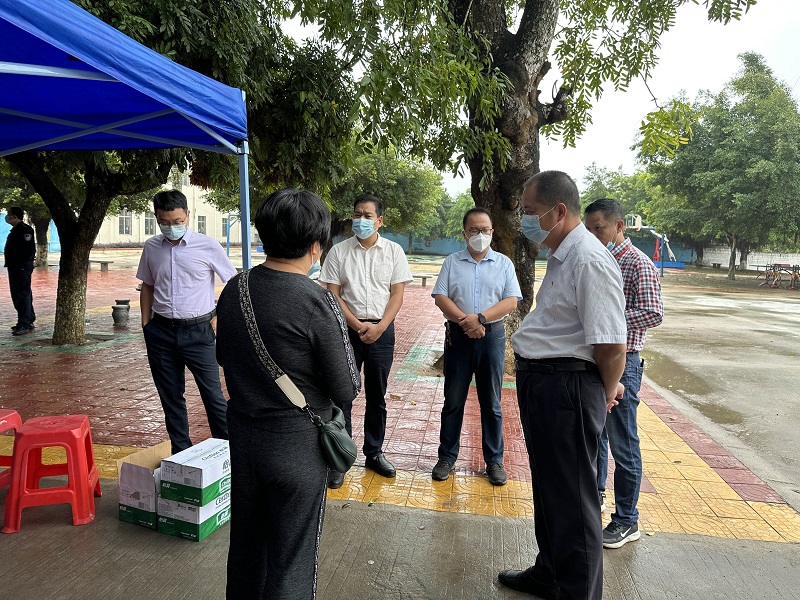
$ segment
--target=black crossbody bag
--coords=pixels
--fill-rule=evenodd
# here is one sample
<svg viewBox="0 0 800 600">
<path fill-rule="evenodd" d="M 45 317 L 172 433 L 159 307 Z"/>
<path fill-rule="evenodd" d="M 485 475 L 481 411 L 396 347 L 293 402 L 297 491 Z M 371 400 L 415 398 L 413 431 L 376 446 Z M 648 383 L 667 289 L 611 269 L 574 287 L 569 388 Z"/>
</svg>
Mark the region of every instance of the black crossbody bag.
<svg viewBox="0 0 800 600">
<path fill-rule="evenodd" d="M 258 331 L 249 290 L 249 270 L 242 272 L 238 283 L 240 302 L 246 325 L 256 352 L 269 374 L 291 402 L 298 408 L 308 414 L 312 422 L 318 427 L 324 456 L 329 467 L 343 474 L 354 464 L 356 456 L 356 445 L 346 430 L 344 415 L 340 408 L 334 405 L 332 419 L 326 423 L 310 409 L 303 394 L 274 361 L 268 352 Z"/>
</svg>

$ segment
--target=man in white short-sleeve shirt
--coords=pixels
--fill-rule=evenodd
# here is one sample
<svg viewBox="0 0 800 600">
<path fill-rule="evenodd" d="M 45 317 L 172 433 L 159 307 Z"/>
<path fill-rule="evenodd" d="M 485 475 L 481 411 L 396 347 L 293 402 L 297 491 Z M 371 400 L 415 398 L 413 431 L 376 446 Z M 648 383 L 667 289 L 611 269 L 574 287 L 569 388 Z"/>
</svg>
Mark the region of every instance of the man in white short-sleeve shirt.
<svg viewBox="0 0 800 600">
<path fill-rule="evenodd" d="M 364 444 L 365 466 L 385 477 L 395 477 L 397 471 L 383 453 L 387 413 L 385 399 L 389 373 L 392 365 L 395 341 L 394 320 L 402 305 L 405 285 L 413 279 L 404 251 L 399 245 L 379 235 L 378 230 L 383 224 L 383 205 L 377 197 L 363 193 L 354 201 L 353 220 L 354 236 L 333 246 L 326 257 L 319 278 L 339 299 L 345 316 L 358 370 L 364 369 L 364 391 L 366 401 L 364 423 Z M 342 486 L 344 474 L 331 470 L 328 485 L 334 489 Z M 351 415 L 352 403 L 339 406 L 344 413 L 348 432 L 352 434 Z"/>
<path fill-rule="evenodd" d="M 602 596 L 602 528 L 596 478 L 597 443 L 607 414 L 622 396 L 620 381 L 625 364 L 626 339 L 625 302 L 619 266 L 607 250 L 582 224 L 578 188 L 566 173 L 546 170 L 527 180 L 522 197 L 521 231 L 529 240 L 549 247 L 547 271 L 536 297 L 536 306 L 512 337 L 517 369 L 517 391 L 521 422 L 531 465 L 535 531 L 539 552 L 534 565 L 524 570 L 509 570 L 499 573 L 499 581 L 509 587 L 545 598 L 599 600 Z"/>
</svg>

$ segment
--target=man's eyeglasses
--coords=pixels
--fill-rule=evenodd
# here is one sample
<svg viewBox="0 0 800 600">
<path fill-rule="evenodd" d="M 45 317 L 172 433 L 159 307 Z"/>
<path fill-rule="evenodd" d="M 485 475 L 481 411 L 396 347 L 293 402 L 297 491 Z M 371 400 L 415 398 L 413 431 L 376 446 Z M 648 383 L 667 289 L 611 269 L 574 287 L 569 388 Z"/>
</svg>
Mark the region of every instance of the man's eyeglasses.
<svg viewBox="0 0 800 600">
<path fill-rule="evenodd" d="M 471 235 L 476 235 L 481 234 L 488 235 L 492 233 L 494 228 L 490 228 L 486 227 L 488 228 L 477 229 L 479 228 L 471 228 L 466 231 Z"/>
<path fill-rule="evenodd" d="M 184 219 L 182 220 L 177 220 L 172 222 L 158 221 L 158 225 L 161 226 L 174 226 L 179 227 L 185 224 L 186 220 Z"/>
</svg>

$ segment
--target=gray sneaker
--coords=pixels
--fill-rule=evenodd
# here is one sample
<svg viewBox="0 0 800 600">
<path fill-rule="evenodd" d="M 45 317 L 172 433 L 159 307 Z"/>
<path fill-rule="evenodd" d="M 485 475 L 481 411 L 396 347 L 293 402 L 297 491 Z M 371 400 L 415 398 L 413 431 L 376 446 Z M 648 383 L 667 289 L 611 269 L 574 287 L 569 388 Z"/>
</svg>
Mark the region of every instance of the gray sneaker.
<svg viewBox="0 0 800 600">
<path fill-rule="evenodd" d="M 501 486 L 507 484 L 507 476 L 502 463 L 491 463 L 487 464 L 486 471 L 487 476 L 491 484 L 495 486 Z"/>
<path fill-rule="evenodd" d="M 454 463 L 439 459 L 433 469 L 432 472 L 432 479 L 438 481 L 446 481 L 449 477 L 450 472 L 454 469 Z"/>
<path fill-rule="evenodd" d="M 611 521 L 607 527 L 603 530 L 603 547 L 612 549 L 619 548 L 628 542 L 640 539 L 640 532 L 637 524 L 630 526 Z"/>
</svg>

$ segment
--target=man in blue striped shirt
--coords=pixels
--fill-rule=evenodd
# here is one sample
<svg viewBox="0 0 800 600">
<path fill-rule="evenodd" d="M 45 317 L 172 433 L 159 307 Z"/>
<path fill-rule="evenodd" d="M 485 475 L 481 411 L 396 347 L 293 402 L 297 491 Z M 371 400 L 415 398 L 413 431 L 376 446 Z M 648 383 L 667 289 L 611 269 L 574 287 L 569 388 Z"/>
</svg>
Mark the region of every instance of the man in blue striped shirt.
<svg viewBox="0 0 800 600">
<path fill-rule="evenodd" d="M 485 209 L 476 207 L 466 212 L 463 221 L 463 234 L 468 246 L 465 250 L 451 254 L 445 260 L 432 293 L 436 304 L 447 319 L 444 355 L 444 390 L 445 400 L 441 415 L 440 445 L 438 451 L 438 461 L 432 472 L 432 479 L 440 481 L 447 480 L 457 458 L 460 446 L 459 442 L 468 390 L 474 373 L 481 414 L 482 444 L 487 476 L 493 485 L 504 485 L 507 479 L 503 464 L 503 420 L 500 401 L 504 368 L 505 346 L 504 317 L 515 309 L 522 295 L 513 264 L 509 258 L 489 248 L 493 230 L 491 217 Z"/>
</svg>

